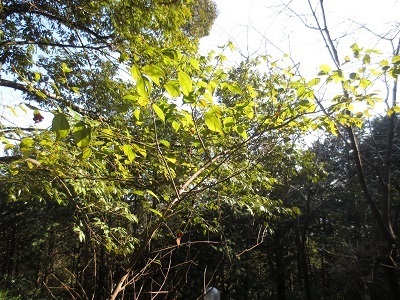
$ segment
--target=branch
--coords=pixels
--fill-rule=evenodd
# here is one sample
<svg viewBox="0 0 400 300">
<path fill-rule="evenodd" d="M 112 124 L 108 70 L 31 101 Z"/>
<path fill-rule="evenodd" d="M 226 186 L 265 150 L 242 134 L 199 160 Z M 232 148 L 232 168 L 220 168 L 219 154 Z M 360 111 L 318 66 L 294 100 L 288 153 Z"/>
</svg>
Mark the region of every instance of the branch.
<svg viewBox="0 0 400 300">
<path fill-rule="evenodd" d="M 36 88 L 32 86 L 23 84 L 0 78 L 0 86 L 11 88 L 15 89 L 34 96 L 38 98 L 40 97 L 36 94 L 39 92 L 44 94 L 48 98 L 57 101 L 62 102 L 65 106 L 69 106 L 71 108 L 75 111 L 83 115 L 89 116 L 95 119 L 99 119 L 95 112 L 83 109 L 70 101 L 62 97 L 45 90 Z"/>
<path fill-rule="evenodd" d="M 53 8 L 49 6 L 45 5 L 38 5 L 35 3 L 21 3 L 17 4 L 15 3 L 8 6 L 4 6 L 1 18 L 3 20 L 9 16 L 13 14 L 20 14 L 29 13 L 39 15 L 47 18 L 61 23 L 70 28 L 77 28 L 93 36 L 98 39 L 105 40 L 110 38 L 113 36 L 112 34 L 108 35 L 102 35 L 94 31 L 80 23 L 67 20 L 66 18 L 60 15 L 54 14 L 52 12 Z"/>
<path fill-rule="evenodd" d="M 95 46 L 87 45 L 80 45 L 66 44 L 51 42 L 44 42 L 31 40 L 17 41 L 7 40 L 9 41 L 3 41 L 0 43 L 0 47 L 16 45 L 30 45 L 49 46 L 56 47 L 71 48 L 88 49 L 95 50 L 99 50 L 110 47 L 110 45 Z"/>
</svg>

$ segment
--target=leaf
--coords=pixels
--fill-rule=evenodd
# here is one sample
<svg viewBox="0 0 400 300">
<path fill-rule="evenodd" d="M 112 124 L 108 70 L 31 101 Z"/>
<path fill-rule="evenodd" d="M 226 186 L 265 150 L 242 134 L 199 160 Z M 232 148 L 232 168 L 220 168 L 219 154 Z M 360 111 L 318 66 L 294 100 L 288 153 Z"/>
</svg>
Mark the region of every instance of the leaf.
<svg viewBox="0 0 400 300">
<path fill-rule="evenodd" d="M 359 56 L 359 54 L 362 49 L 360 49 L 357 43 L 353 43 L 355 44 L 351 45 L 351 50 L 352 48 L 354 57 L 358 58 Z"/>
<path fill-rule="evenodd" d="M 122 149 L 125 155 L 127 156 L 129 161 L 132 162 L 133 162 L 136 156 L 136 155 L 133 151 L 133 149 L 131 145 L 127 144 L 126 144 L 122 146 Z"/>
<path fill-rule="evenodd" d="M 219 118 L 212 112 L 209 112 L 205 114 L 205 123 L 210 130 L 216 132 L 223 133 L 222 128 L 222 124 Z"/>
<path fill-rule="evenodd" d="M 75 94 L 80 95 L 79 88 L 79 87 L 74 86 L 72 87 L 71 88 L 71 89 Z"/>
<path fill-rule="evenodd" d="M 15 109 L 11 106 L 7 105 L 7 107 L 12 113 L 15 117 L 18 117 L 18 115 Z"/>
<path fill-rule="evenodd" d="M 73 71 L 69 68 L 68 67 L 66 64 L 67 63 L 62 63 L 61 67 L 63 72 L 64 73 L 68 73 Z"/>
<path fill-rule="evenodd" d="M 160 85 L 159 79 L 165 75 L 163 70 L 159 67 L 155 65 L 148 65 L 143 68 L 143 72 L 150 77 L 152 81 L 156 83 L 158 85 Z"/>
<path fill-rule="evenodd" d="M 160 107 L 155 104 L 152 105 L 154 111 L 160 119 L 164 122 L 165 122 L 165 117 L 164 113 L 161 109 Z"/>
<path fill-rule="evenodd" d="M 12 144 L 8 143 L 10 144 L 5 144 L 4 147 L 4 151 L 6 151 L 10 149 L 13 149 L 14 148 L 14 144 Z"/>
<path fill-rule="evenodd" d="M 243 127 L 239 126 L 236 128 L 236 132 L 241 136 L 242 136 L 242 138 L 246 140 L 248 137 L 246 132 Z"/>
<path fill-rule="evenodd" d="M 238 95 L 242 94 L 242 91 L 238 84 L 234 83 L 232 84 L 226 84 L 225 87 L 230 91 L 235 94 L 239 94 Z"/>
<path fill-rule="evenodd" d="M 189 61 L 192 67 L 197 70 L 200 70 L 199 61 L 193 58 L 189 58 L 191 59 Z"/>
<path fill-rule="evenodd" d="M 52 131 L 54 131 L 56 135 L 56 141 L 59 141 L 64 138 L 69 134 L 70 130 L 70 126 L 68 120 L 64 114 L 60 113 L 55 115 L 52 121 Z"/>
<path fill-rule="evenodd" d="M 131 70 L 130 68 L 131 74 L 133 79 L 137 80 L 140 76 L 140 72 L 139 68 L 135 65 L 132 65 Z"/>
<path fill-rule="evenodd" d="M 138 152 L 144 157 L 148 156 L 147 155 L 146 149 L 142 148 L 138 145 L 136 144 L 132 144 L 133 148 Z"/>
<path fill-rule="evenodd" d="M 324 64 L 320 66 L 320 70 L 321 70 L 320 74 L 324 75 L 328 74 L 331 70 L 331 67 L 328 65 Z"/>
<path fill-rule="evenodd" d="M 34 140 L 31 138 L 26 137 L 28 138 L 23 138 L 20 142 L 20 148 L 24 148 L 28 149 L 32 148 L 34 144 Z"/>
<path fill-rule="evenodd" d="M 224 127 L 232 127 L 234 124 L 234 118 L 232 117 L 225 117 L 223 121 Z"/>
<path fill-rule="evenodd" d="M 167 57 L 173 60 L 177 60 L 179 57 L 179 52 L 173 49 L 166 49 L 162 51 L 162 54 Z"/>
<path fill-rule="evenodd" d="M 150 190 L 146 190 L 146 194 L 147 193 L 152 196 L 158 200 L 159 200 L 159 198 L 154 192 Z"/>
<path fill-rule="evenodd" d="M 176 163 L 176 159 L 175 158 L 167 157 L 165 155 L 165 159 L 174 164 Z"/>
<path fill-rule="evenodd" d="M 393 64 L 398 65 L 400 62 L 400 55 L 397 55 L 393 56 L 392 60 L 391 60 Z"/>
<path fill-rule="evenodd" d="M 159 140 L 159 143 L 163 145 L 168 148 L 170 147 L 170 142 L 166 140 Z"/>
<path fill-rule="evenodd" d="M 183 94 L 187 96 L 193 91 L 192 81 L 189 75 L 182 71 L 179 71 L 178 74 L 178 78 L 179 84 L 181 88 Z"/>
<path fill-rule="evenodd" d="M 176 121 L 172 121 L 172 126 L 175 132 L 179 132 L 178 131 L 180 127 L 180 124 Z"/>
<path fill-rule="evenodd" d="M 300 107 L 308 107 L 310 103 L 309 100 L 305 99 L 304 99 L 300 101 L 299 104 Z"/>
<path fill-rule="evenodd" d="M 162 213 L 159 211 L 155 209 L 149 208 L 148 208 L 150 212 L 151 212 L 159 216 L 160 217 L 162 217 Z"/>
<path fill-rule="evenodd" d="M 137 79 L 136 87 L 139 95 L 144 98 L 148 98 L 148 97 L 151 92 L 151 85 L 150 80 L 143 76 L 140 76 L 138 80 Z"/>
<path fill-rule="evenodd" d="M 73 137 L 74 141 L 77 146 L 82 148 L 86 147 L 90 144 L 91 138 L 91 130 L 89 126 L 82 121 L 81 121 L 77 123 L 76 123 L 73 129 Z"/>
<path fill-rule="evenodd" d="M 87 147 L 83 149 L 81 153 L 78 157 L 81 159 L 85 159 L 90 157 L 92 155 L 92 151 L 91 148 Z"/>
<path fill-rule="evenodd" d="M 371 58 L 370 60 L 370 55 L 369 54 L 365 54 L 363 58 L 363 64 L 370 64 Z"/>
<path fill-rule="evenodd" d="M 179 87 L 179 85 L 178 81 L 168 81 L 164 86 L 165 89 L 170 96 L 175 97 L 179 97 L 181 94 Z"/>
<path fill-rule="evenodd" d="M 140 109 L 136 109 L 133 114 L 134 114 L 135 118 L 138 120 L 140 120 Z"/>
</svg>

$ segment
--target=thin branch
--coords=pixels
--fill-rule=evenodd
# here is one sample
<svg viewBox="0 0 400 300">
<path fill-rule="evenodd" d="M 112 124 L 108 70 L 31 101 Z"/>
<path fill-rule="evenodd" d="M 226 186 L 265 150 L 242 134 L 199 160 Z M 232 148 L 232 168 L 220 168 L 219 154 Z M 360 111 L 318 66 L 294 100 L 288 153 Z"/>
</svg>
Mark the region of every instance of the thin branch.
<svg viewBox="0 0 400 300">
<path fill-rule="evenodd" d="M 33 95 L 38 98 L 41 98 L 36 93 L 41 93 L 45 95 L 49 99 L 58 101 L 71 108 L 75 111 L 83 115 L 88 115 L 95 119 L 99 119 L 95 112 L 83 109 L 72 102 L 62 97 L 52 93 L 46 90 L 36 88 L 30 85 L 26 85 L 8 80 L 0 78 L 0 86 L 10 88 L 21 91 L 28 94 Z"/>
</svg>

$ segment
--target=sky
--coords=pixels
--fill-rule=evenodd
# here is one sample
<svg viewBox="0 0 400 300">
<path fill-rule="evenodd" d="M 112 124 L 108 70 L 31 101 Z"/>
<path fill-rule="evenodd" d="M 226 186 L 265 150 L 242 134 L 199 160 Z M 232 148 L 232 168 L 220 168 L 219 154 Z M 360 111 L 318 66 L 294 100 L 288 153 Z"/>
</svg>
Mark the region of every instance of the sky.
<svg viewBox="0 0 400 300">
<path fill-rule="evenodd" d="M 322 43 L 318 32 L 306 27 L 300 19 L 307 20 L 310 24 L 314 24 L 310 13 L 310 9 L 307 0 L 215 0 L 219 11 L 219 15 L 209 36 L 202 39 L 201 46 L 202 51 L 219 46 L 229 40 L 245 55 L 268 54 L 278 59 L 284 54 L 289 54 L 296 63 L 300 63 L 301 69 L 306 76 L 312 76 L 316 73 L 319 66 L 331 62 L 329 55 Z M 400 0 L 324 0 L 324 4 L 327 14 L 327 21 L 333 36 L 339 44 L 339 50 L 343 53 L 343 57 L 349 53 L 349 47 L 355 42 L 366 47 L 375 47 L 386 48 L 388 44 L 376 45 L 377 37 L 360 28 L 362 24 L 375 32 L 381 34 L 387 33 L 392 23 L 399 20 L 400 14 Z M 290 3 L 291 12 L 282 3 Z M 313 4 L 319 1 L 312 0 Z M 238 59 L 237 55 L 232 59 Z"/>
</svg>

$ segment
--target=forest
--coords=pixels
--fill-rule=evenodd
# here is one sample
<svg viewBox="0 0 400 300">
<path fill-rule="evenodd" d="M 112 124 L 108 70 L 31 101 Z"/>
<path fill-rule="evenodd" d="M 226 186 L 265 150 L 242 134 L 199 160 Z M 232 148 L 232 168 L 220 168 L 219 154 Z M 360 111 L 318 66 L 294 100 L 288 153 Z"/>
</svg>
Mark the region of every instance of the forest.
<svg viewBox="0 0 400 300">
<path fill-rule="evenodd" d="M 200 40 L 208 35 L 218 15 L 218 5 L 211 0 L 0 0 L 0 300 L 45 300 L 49 299 L 104 300 L 203 299 L 209 287 L 219 289 L 221 300 L 358 299 L 400 299 L 400 139 L 398 91 L 398 76 L 400 72 L 400 23 L 392 24 L 383 35 L 371 33 L 389 47 L 381 50 L 376 45 L 352 44 L 340 45 L 330 26 L 330 16 L 323 0 L 301 0 L 310 10 L 306 20 L 292 9 L 288 0 L 285 10 L 304 21 L 304 30 L 316 30 L 330 59 L 309 79 L 301 73 L 296 62 L 289 56 L 254 55 L 232 62 L 228 56 L 238 51 L 231 40 L 221 41 L 221 46 L 204 54 L 199 51 Z M 319 139 L 310 139 L 310 133 L 318 133 Z"/>
</svg>

